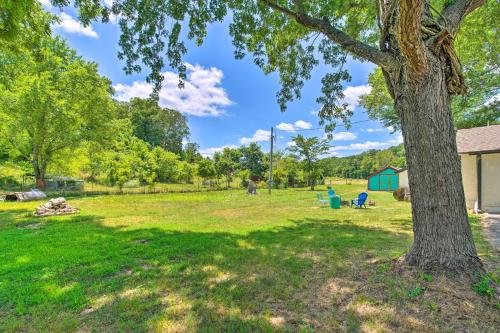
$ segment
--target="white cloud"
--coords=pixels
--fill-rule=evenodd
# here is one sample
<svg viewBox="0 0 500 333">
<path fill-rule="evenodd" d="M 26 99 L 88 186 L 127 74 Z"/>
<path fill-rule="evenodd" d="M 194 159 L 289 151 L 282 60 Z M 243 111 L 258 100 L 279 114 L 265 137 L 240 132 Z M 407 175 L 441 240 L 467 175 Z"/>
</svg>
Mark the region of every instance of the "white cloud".
<svg viewBox="0 0 500 333">
<path fill-rule="evenodd" d="M 42 4 L 44 6 L 48 8 L 51 8 L 52 6 L 51 2 L 49 1 L 51 0 L 38 0 L 38 2 Z"/>
<path fill-rule="evenodd" d="M 281 130 L 291 132 L 293 132 L 299 129 L 310 129 L 312 128 L 312 124 L 303 120 L 299 120 L 294 123 L 281 123 L 275 127 L 279 130 Z"/>
<path fill-rule="evenodd" d="M 299 129 L 308 129 L 312 128 L 312 124 L 310 122 L 302 121 L 304 120 L 299 120 L 294 123 L 294 126 Z"/>
<path fill-rule="evenodd" d="M 296 146 L 296 143 L 293 141 L 289 141 L 287 144 L 288 147 L 295 146 Z"/>
<path fill-rule="evenodd" d="M 399 134 L 393 139 L 388 140 L 383 142 L 377 141 L 367 141 L 360 143 L 353 143 L 349 145 L 331 147 L 330 151 L 331 153 L 341 151 L 350 151 L 348 150 L 357 151 L 364 151 L 372 149 L 383 149 L 387 148 L 391 146 L 397 145 L 403 142 L 403 138 L 401 134 Z"/>
<path fill-rule="evenodd" d="M 388 141 L 391 144 L 397 145 L 403 143 L 404 140 L 402 135 L 400 132 L 396 137 L 395 139 L 392 139 Z"/>
<path fill-rule="evenodd" d="M 357 137 L 358 136 L 354 133 L 350 132 L 340 132 L 336 133 L 333 133 L 333 137 L 332 140 L 343 141 L 355 140 Z"/>
<path fill-rule="evenodd" d="M 202 156 L 207 157 L 211 157 L 217 152 L 221 152 L 225 149 L 223 148 L 230 148 L 234 149 L 238 147 L 235 145 L 223 145 L 225 146 L 217 147 L 213 147 L 202 149 L 199 151 Z"/>
<path fill-rule="evenodd" d="M 354 110 L 359 104 L 359 99 L 361 95 L 367 94 L 371 92 L 372 88 L 370 85 L 362 85 L 358 86 L 350 86 L 346 88 L 343 92 L 344 96 L 342 102 L 347 103 L 349 109 Z"/>
<path fill-rule="evenodd" d="M 266 130 L 258 129 L 254 134 L 252 137 L 243 137 L 239 139 L 240 143 L 244 145 L 249 144 L 253 142 L 260 142 L 269 141 L 270 139 L 271 132 Z"/>
<path fill-rule="evenodd" d="M 289 123 L 281 123 L 275 127 L 277 127 L 277 129 L 285 131 L 295 131 L 295 126 L 293 124 Z"/>
<path fill-rule="evenodd" d="M 122 16 L 120 15 L 116 15 L 112 13 L 110 13 L 109 16 L 109 22 L 115 25 Z M 113 4 L 114 0 L 103 0 L 103 3 L 109 8 L 111 8 Z"/>
<path fill-rule="evenodd" d="M 389 126 L 385 128 L 387 129 L 387 130 L 392 133 L 396 130 L 395 129 L 393 126 Z"/>
<path fill-rule="evenodd" d="M 387 142 L 367 141 L 366 141 L 362 143 L 353 143 L 349 145 L 343 146 L 336 146 L 331 148 L 331 151 L 354 150 L 363 150 L 361 151 L 372 149 L 381 149 L 386 147 L 391 143 Z"/>
<path fill-rule="evenodd" d="M 176 73 L 170 72 L 162 72 L 164 79 L 159 95 L 159 102 L 160 106 L 177 110 L 184 113 L 196 116 L 219 116 L 225 114 L 224 107 L 234 104 L 229 98 L 224 88 L 220 87 L 223 76 L 223 72 L 215 67 L 207 68 L 197 65 L 186 64 L 187 68 L 187 78 L 183 89 L 178 88 L 179 77 Z M 153 85 L 143 81 L 134 81 L 131 85 L 121 84 L 114 85 L 116 99 L 122 101 L 127 101 L 134 97 L 148 98 L 153 89 Z"/>
<path fill-rule="evenodd" d="M 367 129 L 366 130 L 366 131 L 371 133 L 376 132 L 382 132 L 385 130 L 381 128 L 369 128 Z"/>
<path fill-rule="evenodd" d="M 63 12 L 59 16 L 60 21 L 53 26 L 57 29 L 60 29 L 68 33 L 73 34 L 77 34 L 87 36 L 93 38 L 99 38 L 98 33 L 93 30 L 92 26 L 85 27 L 71 16 Z"/>
</svg>

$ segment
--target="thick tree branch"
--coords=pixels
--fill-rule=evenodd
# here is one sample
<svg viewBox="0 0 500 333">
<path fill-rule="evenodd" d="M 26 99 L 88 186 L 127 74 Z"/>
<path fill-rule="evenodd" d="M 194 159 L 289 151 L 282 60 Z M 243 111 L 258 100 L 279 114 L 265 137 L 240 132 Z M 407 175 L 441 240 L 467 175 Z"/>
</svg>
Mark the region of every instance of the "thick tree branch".
<svg viewBox="0 0 500 333">
<path fill-rule="evenodd" d="M 314 18 L 304 13 L 298 13 L 281 6 L 270 0 L 257 0 L 261 3 L 275 10 L 285 14 L 295 19 L 300 24 L 312 30 L 321 32 L 326 35 L 329 39 L 333 41 L 352 54 L 356 56 L 372 62 L 388 70 L 392 68 L 397 64 L 397 60 L 389 53 L 380 51 L 379 49 L 375 48 L 353 38 L 344 32 L 336 28 L 330 23 L 326 17 L 322 19 Z"/>
<path fill-rule="evenodd" d="M 446 26 L 450 33 L 455 36 L 458 31 L 460 24 L 465 17 L 470 13 L 484 4 L 486 0 L 455 0 L 445 7 L 442 13 L 443 18 L 443 22 L 440 22 L 441 24 Z"/>
<path fill-rule="evenodd" d="M 421 25 L 423 6 L 425 0 L 401 0 L 399 9 L 400 13 L 397 36 L 399 46 L 403 55 L 407 61 L 409 69 L 413 79 L 420 79 L 427 71 L 428 65 L 427 67 L 426 49 L 422 38 Z"/>
</svg>

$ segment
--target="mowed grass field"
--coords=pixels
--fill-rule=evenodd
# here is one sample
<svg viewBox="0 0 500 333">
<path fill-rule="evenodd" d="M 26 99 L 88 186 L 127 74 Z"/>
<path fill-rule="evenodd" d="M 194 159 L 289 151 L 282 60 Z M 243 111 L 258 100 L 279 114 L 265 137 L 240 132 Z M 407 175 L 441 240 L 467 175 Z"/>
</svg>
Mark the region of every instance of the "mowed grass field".
<svg viewBox="0 0 500 333">
<path fill-rule="evenodd" d="M 263 190 L 256 196 L 247 196 L 243 190 L 202 193 L 105 196 L 69 200 L 70 204 L 81 209 L 78 215 L 43 218 L 34 218 L 31 213 L 40 202 L 22 203 L 0 203 L 0 332 L 416 332 L 454 332 L 458 331 L 495 332 L 500 326 L 500 312 L 491 301 L 474 293 L 470 285 L 460 285 L 443 277 L 433 278 L 418 272 L 399 271 L 393 261 L 410 249 L 412 238 L 411 212 L 409 203 L 395 201 L 390 193 L 370 192 L 369 198 L 377 204 L 366 209 L 349 209 L 333 210 L 318 203 L 314 193 L 305 189 L 273 190 L 271 197 Z M 498 258 L 481 236 L 479 222 L 473 222 L 473 229 L 479 252 L 485 262 L 496 266 Z M 336 192 L 348 201 L 364 190 L 365 184 L 335 186 Z"/>
</svg>

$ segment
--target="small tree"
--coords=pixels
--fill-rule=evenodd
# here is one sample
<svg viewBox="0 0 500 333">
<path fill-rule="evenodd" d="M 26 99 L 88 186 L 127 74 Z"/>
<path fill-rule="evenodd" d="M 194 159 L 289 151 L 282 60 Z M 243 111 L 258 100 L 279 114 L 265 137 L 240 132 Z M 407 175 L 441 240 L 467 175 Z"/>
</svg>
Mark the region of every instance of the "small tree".
<svg viewBox="0 0 500 333">
<path fill-rule="evenodd" d="M 198 163 L 197 172 L 198 176 L 205 180 L 209 180 L 214 178 L 216 175 L 216 170 L 213 161 L 208 158 L 202 158 Z"/>
<path fill-rule="evenodd" d="M 157 169 L 156 170 L 157 181 L 165 183 L 169 182 L 173 182 L 178 179 L 179 171 L 179 157 L 175 154 L 171 152 L 165 151 L 162 147 L 157 147 L 153 149 L 153 153 L 155 157 Z"/>
<path fill-rule="evenodd" d="M 249 176 L 257 176 L 261 177 L 263 174 L 266 168 L 263 162 L 264 153 L 262 151 L 260 146 L 257 143 L 253 142 L 246 146 L 240 147 L 240 151 L 242 155 L 241 161 L 241 165 L 242 169 L 248 170 L 250 174 Z"/>
<path fill-rule="evenodd" d="M 321 140 L 316 137 L 305 138 L 303 135 L 298 135 L 293 138 L 293 144 L 286 149 L 291 153 L 291 155 L 303 163 L 304 169 L 308 176 L 308 182 L 312 191 L 314 189 L 317 173 L 315 169 L 315 165 L 321 155 L 323 155 L 328 152 L 330 147 L 328 141 L 329 140 Z"/>
<path fill-rule="evenodd" d="M 224 148 L 221 154 L 218 152 L 214 154 L 215 167 L 217 174 L 226 177 L 227 187 L 229 188 L 231 187 L 231 183 L 235 175 L 238 172 L 240 164 L 241 154 L 240 150 L 229 148 Z"/>
<path fill-rule="evenodd" d="M 195 166 L 185 161 L 181 161 L 178 165 L 179 173 L 178 177 L 181 182 L 186 182 L 184 183 L 192 184 L 193 182 L 193 178 L 195 171 Z"/>
<path fill-rule="evenodd" d="M 182 154 L 183 160 L 189 163 L 196 163 L 202 159 L 202 157 L 200 153 L 199 152 L 199 148 L 200 148 L 198 144 L 193 142 L 188 142 L 185 146 L 183 151 Z"/>
</svg>

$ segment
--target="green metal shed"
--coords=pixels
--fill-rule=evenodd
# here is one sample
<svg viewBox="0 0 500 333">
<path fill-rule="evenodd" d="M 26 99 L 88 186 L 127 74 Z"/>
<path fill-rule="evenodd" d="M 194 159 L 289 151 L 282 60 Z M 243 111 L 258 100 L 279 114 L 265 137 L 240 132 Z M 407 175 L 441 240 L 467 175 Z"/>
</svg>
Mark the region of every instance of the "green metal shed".
<svg viewBox="0 0 500 333">
<path fill-rule="evenodd" d="M 399 174 L 400 169 L 391 166 L 387 166 L 373 173 L 367 177 L 368 183 L 368 190 L 375 191 L 393 191 L 398 189 L 399 185 L 399 177 L 398 172 Z"/>
</svg>

